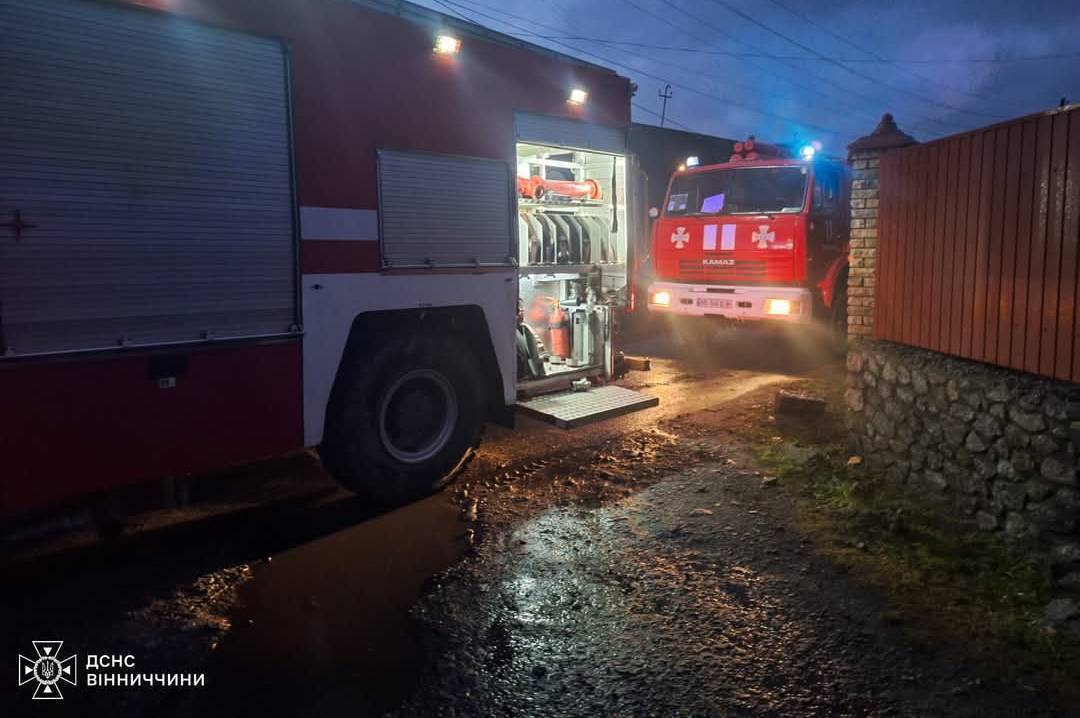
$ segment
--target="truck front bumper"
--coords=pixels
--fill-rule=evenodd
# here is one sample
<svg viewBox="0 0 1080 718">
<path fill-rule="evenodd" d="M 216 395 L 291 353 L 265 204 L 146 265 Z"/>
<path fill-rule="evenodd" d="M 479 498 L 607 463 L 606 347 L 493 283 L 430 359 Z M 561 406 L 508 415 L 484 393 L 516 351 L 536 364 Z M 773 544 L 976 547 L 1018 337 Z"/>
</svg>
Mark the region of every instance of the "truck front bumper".
<svg viewBox="0 0 1080 718">
<path fill-rule="evenodd" d="M 809 289 L 794 287 L 754 286 L 726 286 L 657 282 L 650 285 L 648 292 L 648 307 L 649 311 L 689 316 L 716 316 L 740 320 L 771 320 L 798 324 L 810 322 L 812 317 L 812 296 Z"/>
</svg>

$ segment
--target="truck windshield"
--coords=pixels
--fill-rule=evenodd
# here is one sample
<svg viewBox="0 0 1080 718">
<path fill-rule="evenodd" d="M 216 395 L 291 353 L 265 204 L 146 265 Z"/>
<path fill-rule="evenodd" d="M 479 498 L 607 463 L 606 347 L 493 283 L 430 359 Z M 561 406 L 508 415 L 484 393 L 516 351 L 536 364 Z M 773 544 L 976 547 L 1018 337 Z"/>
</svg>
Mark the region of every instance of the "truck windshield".
<svg viewBox="0 0 1080 718">
<path fill-rule="evenodd" d="M 673 180 L 664 213 L 671 216 L 753 214 L 770 213 L 795 213 L 803 210 L 807 177 L 805 168 L 800 166 L 782 166 L 729 169 L 679 175 Z"/>
</svg>

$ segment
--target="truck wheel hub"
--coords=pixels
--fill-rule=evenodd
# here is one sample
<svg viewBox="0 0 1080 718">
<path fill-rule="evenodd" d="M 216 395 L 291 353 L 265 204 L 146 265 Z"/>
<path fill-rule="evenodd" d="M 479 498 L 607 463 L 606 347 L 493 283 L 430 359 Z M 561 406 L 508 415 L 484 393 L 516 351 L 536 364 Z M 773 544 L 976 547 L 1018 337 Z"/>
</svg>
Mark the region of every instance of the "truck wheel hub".
<svg viewBox="0 0 1080 718">
<path fill-rule="evenodd" d="M 422 369 L 411 371 L 397 378 L 383 395 L 378 411 L 380 438 L 388 453 L 402 463 L 420 463 L 438 454 L 449 441 L 455 425 L 458 411 L 456 393 L 447 378 L 433 370 Z"/>
</svg>

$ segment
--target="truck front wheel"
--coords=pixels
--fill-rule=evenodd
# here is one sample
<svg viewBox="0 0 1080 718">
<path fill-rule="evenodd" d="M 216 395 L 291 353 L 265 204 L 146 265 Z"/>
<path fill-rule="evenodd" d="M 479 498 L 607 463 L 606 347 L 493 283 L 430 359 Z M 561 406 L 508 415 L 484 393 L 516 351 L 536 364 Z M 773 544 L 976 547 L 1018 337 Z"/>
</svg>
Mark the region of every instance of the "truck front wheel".
<svg viewBox="0 0 1080 718">
<path fill-rule="evenodd" d="M 346 487 L 382 506 L 398 506 L 436 491 L 467 465 L 478 445 L 484 419 L 484 394 L 468 350 L 448 337 L 432 336 L 405 336 L 393 339 L 376 351 L 353 358 L 341 379 L 340 394 L 328 422 L 321 453 L 324 465 Z"/>
</svg>

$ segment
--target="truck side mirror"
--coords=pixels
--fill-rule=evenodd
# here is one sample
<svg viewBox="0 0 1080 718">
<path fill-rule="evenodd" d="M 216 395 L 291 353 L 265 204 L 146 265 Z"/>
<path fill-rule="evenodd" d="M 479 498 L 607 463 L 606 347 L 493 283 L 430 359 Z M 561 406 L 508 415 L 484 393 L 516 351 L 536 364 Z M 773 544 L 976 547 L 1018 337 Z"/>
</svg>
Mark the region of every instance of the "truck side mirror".
<svg viewBox="0 0 1080 718">
<path fill-rule="evenodd" d="M 659 215 L 659 210 L 655 207 L 651 207 L 648 211 L 648 216 L 652 219 L 656 219 Z"/>
</svg>

